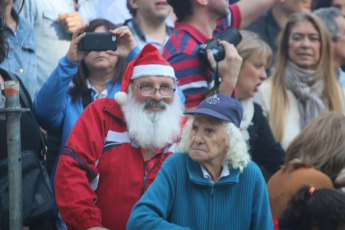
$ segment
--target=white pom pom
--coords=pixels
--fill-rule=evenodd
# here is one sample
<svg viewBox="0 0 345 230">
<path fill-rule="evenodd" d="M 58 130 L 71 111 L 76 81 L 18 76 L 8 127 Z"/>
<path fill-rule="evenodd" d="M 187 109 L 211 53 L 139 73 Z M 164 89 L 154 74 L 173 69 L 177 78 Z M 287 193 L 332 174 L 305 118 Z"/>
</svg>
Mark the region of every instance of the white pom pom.
<svg viewBox="0 0 345 230">
<path fill-rule="evenodd" d="M 126 103 L 127 99 L 127 94 L 125 92 L 119 91 L 121 92 L 117 92 L 114 97 L 115 101 L 119 104 L 122 105 Z"/>
</svg>

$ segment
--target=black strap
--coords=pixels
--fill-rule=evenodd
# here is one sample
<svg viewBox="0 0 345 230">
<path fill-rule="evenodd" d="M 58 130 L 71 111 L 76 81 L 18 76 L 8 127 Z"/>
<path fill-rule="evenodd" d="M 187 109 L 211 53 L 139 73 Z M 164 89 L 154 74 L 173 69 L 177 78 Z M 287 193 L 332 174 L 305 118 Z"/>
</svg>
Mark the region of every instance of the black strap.
<svg viewBox="0 0 345 230">
<path fill-rule="evenodd" d="M 218 61 L 216 65 L 215 79 L 214 83 L 214 87 L 208 91 L 203 95 L 205 99 L 206 98 L 207 98 L 219 92 L 219 87 L 220 83 L 218 73 Z"/>
<path fill-rule="evenodd" d="M 39 125 L 36 119 L 31 110 L 31 102 L 30 104 L 27 97 L 25 94 L 24 89 L 23 89 L 21 80 L 15 75 L 13 73 L 7 72 L 11 80 L 16 81 L 18 81 L 20 84 L 20 89 L 19 93 L 20 98 L 24 104 L 26 108 L 30 108 L 29 114 L 31 117 L 33 121 L 39 132 L 40 137 L 43 148 L 42 149 L 40 155 L 41 160 L 45 160 L 46 158 L 47 149 L 46 147 L 44 138 Z"/>
<path fill-rule="evenodd" d="M 92 98 L 91 94 L 92 90 L 90 88 L 87 93 L 88 94 L 83 95 L 82 100 L 83 107 L 84 109 L 93 101 Z"/>
</svg>

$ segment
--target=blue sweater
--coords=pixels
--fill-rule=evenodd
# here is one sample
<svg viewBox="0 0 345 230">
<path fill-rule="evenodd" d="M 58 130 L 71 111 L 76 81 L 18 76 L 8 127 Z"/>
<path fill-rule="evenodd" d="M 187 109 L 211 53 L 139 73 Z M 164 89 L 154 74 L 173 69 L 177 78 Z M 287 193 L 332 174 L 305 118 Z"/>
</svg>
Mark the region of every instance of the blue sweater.
<svg viewBox="0 0 345 230">
<path fill-rule="evenodd" d="M 173 153 L 163 164 L 155 180 L 151 185 L 146 192 L 133 208 L 127 224 L 127 229 L 131 230 L 140 229 L 187 229 L 210 230 L 223 229 L 244 230 L 248 229 L 267 230 L 273 229 L 272 219 L 266 186 L 264 179 L 259 168 L 254 162 L 250 162 L 242 173 L 234 169 L 229 164 L 230 175 L 222 178 L 215 184 L 210 183 L 209 180 L 204 178 L 199 164 L 191 159 L 188 154 L 178 153 Z"/>
</svg>

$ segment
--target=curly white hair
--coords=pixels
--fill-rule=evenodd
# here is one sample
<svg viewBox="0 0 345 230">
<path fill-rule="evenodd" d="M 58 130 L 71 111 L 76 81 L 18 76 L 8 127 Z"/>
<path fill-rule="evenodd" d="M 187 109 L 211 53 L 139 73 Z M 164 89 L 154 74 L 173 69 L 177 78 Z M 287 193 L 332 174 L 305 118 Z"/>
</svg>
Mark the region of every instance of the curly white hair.
<svg viewBox="0 0 345 230">
<path fill-rule="evenodd" d="M 229 147 L 224 159 L 224 163 L 230 163 L 234 169 L 239 169 L 241 173 L 250 161 L 250 155 L 248 151 L 249 147 L 242 134 L 239 128 L 236 127 L 233 123 L 224 121 L 223 124 L 224 131 L 226 135 L 226 145 Z M 180 141 L 177 145 L 175 149 L 176 152 L 188 153 L 188 148 L 190 144 L 190 136 L 193 122 L 195 118 L 190 118 L 186 124 L 183 130 Z"/>
</svg>

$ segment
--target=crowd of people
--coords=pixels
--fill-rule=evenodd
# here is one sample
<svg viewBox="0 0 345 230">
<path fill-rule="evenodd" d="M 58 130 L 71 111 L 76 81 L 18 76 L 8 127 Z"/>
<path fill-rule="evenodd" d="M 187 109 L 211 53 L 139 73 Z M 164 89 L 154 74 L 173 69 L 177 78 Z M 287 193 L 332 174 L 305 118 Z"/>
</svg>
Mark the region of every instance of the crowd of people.
<svg viewBox="0 0 345 230">
<path fill-rule="evenodd" d="M 341 188 L 345 186 L 345 73 L 342 67 L 345 63 L 345 0 L 241 0 L 237 1 L 217 0 L 210 1 L 188 0 L 60 0 L 56 1 L 32 0 L 0 0 L 0 85 L 15 75 L 30 102 L 31 116 L 24 113 L 21 117 L 21 150 L 41 151 L 40 131 L 45 134 L 48 151 L 48 168 L 57 208 L 31 223 L 25 222 L 25 229 L 70 230 L 139 229 L 269 229 L 300 230 L 323 229 L 336 230 L 345 229 L 345 194 Z M 116 50 L 80 50 L 79 44 L 90 33 L 110 33 L 117 43 Z M 5 160 L 7 154 L 5 121 L 0 120 L 0 157 Z M 241 41 L 236 45 L 232 36 L 237 36 Z M 229 26 L 235 29 L 231 35 L 227 34 Z M 42 129 L 36 130 L 34 118 Z"/>
</svg>

